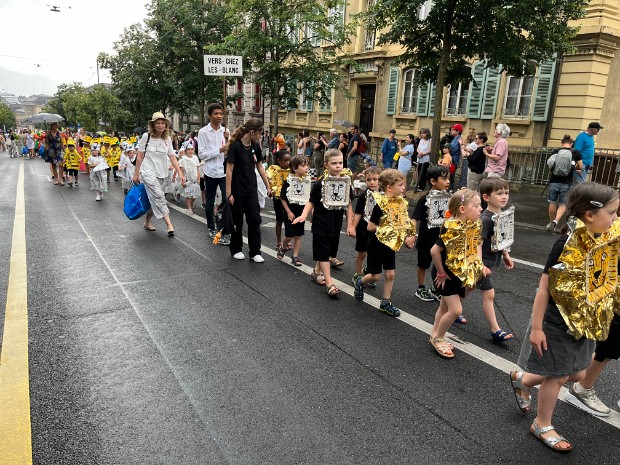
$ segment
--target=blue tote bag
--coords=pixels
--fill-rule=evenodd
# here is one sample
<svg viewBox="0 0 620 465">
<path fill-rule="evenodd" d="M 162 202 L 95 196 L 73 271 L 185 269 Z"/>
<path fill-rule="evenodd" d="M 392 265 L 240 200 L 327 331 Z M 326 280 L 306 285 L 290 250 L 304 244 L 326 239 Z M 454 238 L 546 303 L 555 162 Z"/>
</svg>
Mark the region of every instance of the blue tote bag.
<svg viewBox="0 0 620 465">
<path fill-rule="evenodd" d="M 138 219 L 149 211 L 150 207 L 150 203 L 148 199 L 145 186 L 142 184 L 134 184 L 129 191 L 124 202 L 124 212 L 129 220 L 133 220 Z"/>
</svg>

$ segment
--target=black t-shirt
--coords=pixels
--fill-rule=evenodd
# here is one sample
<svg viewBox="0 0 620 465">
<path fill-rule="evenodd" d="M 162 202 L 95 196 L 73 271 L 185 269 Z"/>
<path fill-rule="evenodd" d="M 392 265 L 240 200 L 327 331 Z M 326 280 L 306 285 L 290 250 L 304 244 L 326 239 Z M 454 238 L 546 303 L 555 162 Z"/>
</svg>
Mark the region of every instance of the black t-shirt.
<svg viewBox="0 0 620 465">
<path fill-rule="evenodd" d="M 486 156 L 484 153 L 484 146 L 480 146 L 471 153 L 467 159 L 468 161 L 468 166 L 470 170 L 474 173 L 479 174 L 484 172 L 486 163 Z"/>
<path fill-rule="evenodd" d="M 251 143 L 250 148 L 246 148 L 240 140 L 236 140 L 231 146 L 226 157 L 226 162 L 234 164 L 234 169 L 232 175 L 231 192 L 233 196 L 237 195 L 242 196 L 257 194 L 257 180 L 255 170 L 256 164 L 262 161 L 262 152 L 257 144 Z"/>
<path fill-rule="evenodd" d="M 559 238 L 557 240 L 554 244 L 551 251 L 548 256 L 547 261 L 543 270 L 543 273 L 548 274 L 548 270 L 555 265 L 559 263 L 559 259 L 568 238 L 568 235 L 564 234 Z M 551 296 L 549 296 L 549 301 L 547 307 L 547 311 L 561 318 L 559 311 L 556 304 Z"/>
<path fill-rule="evenodd" d="M 305 206 L 297 204 L 290 203 L 287 196 L 289 185 L 288 181 L 285 181 L 282 187 L 280 197 L 281 200 L 286 201 L 287 204 L 292 213 L 297 217 L 301 215 Z"/>
<path fill-rule="evenodd" d="M 363 191 L 363 192 L 357 199 L 354 211 L 354 214 L 358 214 L 362 216 L 356 227 L 356 231 L 367 231 L 367 223 L 364 218 L 364 214 L 367 197 L 367 191 Z"/>
<path fill-rule="evenodd" d="M 550 183 L 571 184 L 574 175 L 575 167 L 577 162 L 582 160 L 582 156 L 580 151 L 571 149 L 572 154 L 573 158 L 573 164 L 571 168 L 570 172 L 568 176 L 557 176 L 553 174 L 553 171 L 551 171 L 551 176 L 549 180 L 549 184 Z M 554 149 L 550 156 L 558 153 L 561 149 Z"/>
<path fill-rule="evenodd" d="M 484 210 L 480 217 L 482 224 L 482 258 L 484 265 L 489 268 L 493 268 L 501 264 L 502 256 L 502 252 L 500 251 L 495 252 L 491 250 L 491 239 L 494 233 L 494 224 L 492 220 L 493 213 L 488 210 Z"/>
<path fill-rule="evenodd" d="M 310 201 L 313 205 L 314 209 L 312 224 L 312 234 L 331 236 L 337 236 L 341 232 L 343 221 L 343 215 L 344 209 L 338 209 L 330 210 L 325 208 L 322 202 L 322 181 L 315 181 L 312 186 L 310 196 Z M 350 192 L 350 199 L 352 195 L 352 192 Z"/>
<path fill-rule="evenodd" d="M 428 225 L 428 215 L 426 203 L 428 193 L 426 193 L 416 203 L 412 216 L 413 219 L 419 221 L 418 234 L 415 247 L 420 250 L 430 250 L 439 238 L 440 231 L 441 227 L 429 228 Z"/>
<path fill-rule="evenodd" d="M 354 156 L 358 155 L 360 150 L 361 144 L 361 138 L 359 134 L 355 134 L 350 138 L 348 146 L 347 153 L 351 155 L 349 156 Z M 352 149 L 355 141 L 357 141 L 357 148 L 352 154 L 351 151 Z"/>
</svg>

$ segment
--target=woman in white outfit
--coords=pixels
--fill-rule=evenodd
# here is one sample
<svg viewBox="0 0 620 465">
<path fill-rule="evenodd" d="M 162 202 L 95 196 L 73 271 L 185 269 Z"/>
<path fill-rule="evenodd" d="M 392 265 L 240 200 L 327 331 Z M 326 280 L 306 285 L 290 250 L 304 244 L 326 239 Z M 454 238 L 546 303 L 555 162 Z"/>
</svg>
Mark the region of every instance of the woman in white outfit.
<svg viewBox="0 0 620 465">
<path fill-rule="evenodd" d="M 153 215 L 158 219 L 163 218 L 167 226 L 168 236 L 174 236 L 174 228 L 170 220 L 169 213 L 164 191 L 164 184 L 168 173 L 167 164 L 169 159 L 181 183 L 185 183 L 184 176 L 180 172 L 170 135 L 170 121 L 160 112 L 156 112 L 148 123 L 148 132 L 143 135 L 139 143 L 135 173 L 133 179 L 134 183 L 144 183 L 149 201 L 152 208 L 147 212 L 144 227 L 147 231 L 154 231 L 155 229 L 151 222 Z"/>
</svg>

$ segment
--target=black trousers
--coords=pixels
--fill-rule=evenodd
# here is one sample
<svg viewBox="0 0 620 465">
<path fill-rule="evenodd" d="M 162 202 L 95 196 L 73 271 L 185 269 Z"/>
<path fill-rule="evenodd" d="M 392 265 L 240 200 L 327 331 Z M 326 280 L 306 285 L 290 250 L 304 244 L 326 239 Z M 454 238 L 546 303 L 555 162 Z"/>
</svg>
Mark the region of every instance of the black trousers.
<svg viewBox="0 0 620 465">
<path fill-rule="evenodd" d="M 232 206 L 233 219 L 235 224 L 235 231 L 231 236 L 230 251 L 232 255 L 242 251 L 243 216 L 245 215 L 248 231 L 249 255 L 251 257 L 260 254 L 261 242 L 261 233 L 260 229 L 261 219 L 258 201 L 258 192 L 252 194 L 243 196 L 233 194 L 234 198 L 234 203 Z"/>
<path fill-rule="evenodd" d="M 205 209 L 205 213 L 207 221 L 208 230 L 215 230 L 214 211 L 214 205 L 216 196 L 217 188 L 219 185 L 223 202 L 226 198 L 226 177 L 218 178 L 214 178 L 203 176 L 206 194 Z"/>
</svg>

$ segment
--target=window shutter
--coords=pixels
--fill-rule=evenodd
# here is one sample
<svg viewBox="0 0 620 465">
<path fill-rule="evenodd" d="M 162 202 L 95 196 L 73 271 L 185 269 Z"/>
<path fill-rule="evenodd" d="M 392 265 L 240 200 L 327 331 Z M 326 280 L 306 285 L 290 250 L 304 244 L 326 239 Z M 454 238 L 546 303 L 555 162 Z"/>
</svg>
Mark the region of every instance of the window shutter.
<svg viewBox="0 0 620 465">
<path fill-rule="evenodd" d="M 313 110 L 313 103 L 314 97 L 312 92 L 314 88 L 313 82 L 312 82 L 305 84 L 304 93 L 304 110 L 308 112 L 312 112 Z"/>
<path fill-rule="evenodd" d="M 482 99 L 484 82 L 486 71 L 485 67 L 486 63 L 485 61 L 478 61 L 472 68 L 472 76 L 474 80 L 470 87 L 467 114 L 469 118 L 480 118 L 481 114 Z"/>
<path fill-rule="evenodd" d="M 287 89 L 290 94 L 287 100 L 287 110 L 297 110 L 297 100 L 296 95 L 298 91 L 297 88 L 297 79 L 293 79 L 288 81 L 287 85 Z"/>
<path fill-rule="evenodd" d="M 389 74 L 388 93 L 387 97 L 386 114 L 389 115 L 393 115 L 396 113 L 398 92 L 399 77 L 400 73 L 400 69 L 396 67 L 390 67 Z"/>
<path fill-rule="evenodd" d="M 429 85 L 427 83 L 422 85 L 418 88 L 418 92 L 417 107 L 416 114 L 419 116 L 427 116 L 428 112 Z"/>
<path fill-rule="evenodd" d="M 321 101 L 319 105 L 319 111 L 328 112 L 332 112 L 332 88 L 326 85 L 323 90 L 322 95 Z"/>
<path fill-rule="evenodd" d="M 554 75 L 556 66 L 556 59 L 552 59 L 541 63 L 539 71 L 538 80 L 535 93 L 532 115 L 532 121 L 546 121 L 548 116 L 548 110 L 552 92 Z"/>
<path fill-rule="evenodd" d="M 501 67 L 491 67 L 487 69 L 486 78 L 483 95 L 483 101 L 481 115 L 481 119 L 493 119 L 495 116 L 499 87 L 501 76 Z"/>
<path fill-rule="evenodd" d="M 436 86 L 433 82 L 430 86 L 428 94 L 429 103 L 428 105 L 429 109 L 428 112 L 428 116 L 434 116 L 435 102 L 435 96 Z"/>
</svg>

